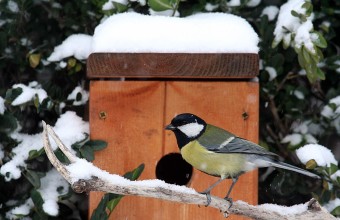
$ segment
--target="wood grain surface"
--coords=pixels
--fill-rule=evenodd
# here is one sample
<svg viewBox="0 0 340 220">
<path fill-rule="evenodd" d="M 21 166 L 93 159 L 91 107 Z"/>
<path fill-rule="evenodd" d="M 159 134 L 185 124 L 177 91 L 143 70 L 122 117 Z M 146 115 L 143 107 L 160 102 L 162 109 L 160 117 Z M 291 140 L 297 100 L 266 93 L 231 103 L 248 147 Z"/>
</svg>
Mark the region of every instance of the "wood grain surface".
<svg viewBox="0 0 340 220">
<path fill-rule="evenodd" d="M 117 78 L 121 77 L 134 78 L 197 78 L 212 79 L 235 78 L 254 78 L 259 72 L 258 66 L 259 60 L 258 54 L 235 53 L 205 54 L 171 53 L 95 53 L 90 55 L 87 61 L 87 76 L 90 78 Z"/>
<path fill-rule="evenodd" d="M 126 172 L 136 168 L 140 163 L 145 163 L 145 169 L 140 179 L 155 179 L 155 168 L 158 161 L 165 155 L 172 152 L 179 152 L 173 132 L 163 130 L 165 125 L 178 113 L 189 112 L 196 114 L 204 119 L 209 123 L 222 127 L 244 138 L 257 142 L 258 138 L 258 94 L 259 90 L 258 83 L 246 82 L 208 82 L 144 81 L 91 81 L 90 88 L 90 127 L 91 139 L 100 139 L 108 142 L 108 147 L 104 150 L 96 152 L 94 164 L 101 168 L 110 172 L 122 175 Z M 224 219 L 223 215 L 214 209 L 183 204 L 167 202 L 154 199 L 131 196 L 123 198 L 121 202 L 116 208 L 110 219 L 175 220 L 187 220 Z M 241 176 L 231 195 L 235 201 L 240 199 L 253 204 L 257 204 L 257 170 Z M 217 179 L 195 170 L 193 176 L 188 186 L 201 192 Z M 230 184 L 228 179 L 212 191 L 213 195 L 224 197 Z M 97 205 L 102 194 L 90 192 L 90 214 Z M 232 215 L 229 219 L 245 219 Z M 249 117 L 244 118 L 245 112 Z"/>
</svg>

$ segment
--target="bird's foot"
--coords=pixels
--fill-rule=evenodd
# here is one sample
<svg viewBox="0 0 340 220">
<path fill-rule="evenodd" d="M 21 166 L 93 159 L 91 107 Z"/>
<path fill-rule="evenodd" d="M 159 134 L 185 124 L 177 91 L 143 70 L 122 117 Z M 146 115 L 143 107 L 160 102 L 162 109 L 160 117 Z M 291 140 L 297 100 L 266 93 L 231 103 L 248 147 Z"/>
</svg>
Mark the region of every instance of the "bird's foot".
<svg viewBox="0 0 340 220">
<path fill-rule="evenodd" d="M 210 191 L 202 191 L 204 192 L 200 192 L 200 194 L 205 194 L 207 198 L 207 204 L 204 206 L 207 207 L 209 206 L 211 202 L 211 198 Z"/>
<path fill-rule="evenodd" d="M 230 205 L 228 209 L 230 209 L 232 207 L 233 203 L 233 199 L 229 197 L 225 197 L 224 199 L 230 203 Z"/>
</svg>

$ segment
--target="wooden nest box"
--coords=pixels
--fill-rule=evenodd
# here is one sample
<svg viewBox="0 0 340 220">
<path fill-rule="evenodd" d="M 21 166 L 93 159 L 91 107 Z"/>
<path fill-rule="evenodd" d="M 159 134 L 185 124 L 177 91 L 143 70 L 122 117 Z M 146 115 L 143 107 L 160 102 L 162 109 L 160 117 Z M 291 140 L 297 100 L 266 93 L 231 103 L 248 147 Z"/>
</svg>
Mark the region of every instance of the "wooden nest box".
<svg viewBox="0 0 340 220">
<path fill-rule="evenodd" d="M 176 114 L 188 112 L 200 116 L 207 122 L 226 129 L 239 136 L 254 142 L 258 142 L 259 110 L 259 83 L 249 80 L 257 75 L 259 70 L 257 54 L 199 54 L 129 53 L 94 53 L 87 60 L 87 75 L 91 79 L 90 88 L 90 127 L 91 139 L 99 139 L 107 141 L 109 147 L 96 153 L 94 164 L 108 172 L 122 175 L 126 172 L 132 170 L 142 163 L 146 165 L 140 179 L 154 179 L 158 178 L 193 188 L 197 191 L 202 191 L 218 179 L 194 169 L 182 162 L 179 152 L 174 134 L 163 129 Z M 192 205 L 168 202 L 156 199 L 131 196 L 125 196 L 115 209 L 110 219 L 169 220 L 189 220 L 224 219 L 222 214 L 214 209 Z M 256 170 L 241 176 L 231 195 L 234 200 L 242 200 L 252 204 L 257 204 L 258 175 Z M 231 180 L 226 180 L 212 191 L 212 195 L 224 197 L 231 184 Z M 90 192 L 90 214 L 97 205 L 103 194 L 95 192 Z M 241 219 L 241 217 L 231 216 L 230 219 Z"/>
</svg>

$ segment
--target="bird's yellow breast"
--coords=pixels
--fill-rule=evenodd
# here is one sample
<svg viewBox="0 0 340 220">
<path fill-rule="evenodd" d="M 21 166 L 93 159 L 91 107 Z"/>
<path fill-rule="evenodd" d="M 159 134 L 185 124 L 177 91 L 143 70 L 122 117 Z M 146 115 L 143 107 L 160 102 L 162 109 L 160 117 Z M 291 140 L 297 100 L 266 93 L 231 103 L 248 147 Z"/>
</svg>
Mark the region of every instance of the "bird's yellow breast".
<svg viewBox="0 0 340 220">
<path fill-rule="evenodd" d="M 245 155 L 235 153 L 231 154 L 221 153 L 216 153 L 209 151 L 205 148 L 199 144 L 199 142 L 195 140 L 188 143 L 188 144 L 181 148 L 181 153 L 184 160 L 185 160 L 195 168 L 211 175 L 220 176 L 222 179 L 238 175 L 244 168 L 246 160 Z"/>
</svg>

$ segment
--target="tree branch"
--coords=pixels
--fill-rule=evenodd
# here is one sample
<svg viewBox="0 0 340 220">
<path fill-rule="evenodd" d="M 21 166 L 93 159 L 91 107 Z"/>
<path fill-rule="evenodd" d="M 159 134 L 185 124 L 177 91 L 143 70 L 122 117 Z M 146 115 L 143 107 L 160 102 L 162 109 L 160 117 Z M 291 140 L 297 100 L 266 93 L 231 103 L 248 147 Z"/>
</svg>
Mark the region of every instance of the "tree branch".
<svg viewBox="0 0 340 220">
<path fill-rule="evenodd" d="M 119 176 L 105 172 L 96 167 L 92 164 L 76 157 L 62 142 L 50 126 L 43 123 L 43 138 L 44 148 L 49 159 L 53 165 L 64 178 L 70 183 L 72 187 L 77 193 L 95 191 L 100 191 L 124 195 L 133 195 L 137 196 L 148 197 L 187 204 L 206 205 L 207 200 L 206 196 L 186 187 L 167 184 L 158 180 L 149 180 L 151 184 L 145 184 L 145 181 L 130 181 Z M 258 206 L 253 206 L 241 201 L 235 201 L 230 209 L 230 202 L 220 198 L 212 196 L 210 206 L 219 210 L 226 216 L 233 214 L 246 216 L 255 219 L 268 219 L 273 220 L 278 219 L 282 220 L 317 219 L 336 219 L 330 214 L 314 199 L 305 204 L 306 210 L 299 213 L 288 215 L 282 212 L 274 211 L 262 205 Z M 67 165 L 62 164 L 56 157 L 50 144 L 49 135 L 52 137 L 58 146 L 69 160 L 71 164 Z M 87 170 L 91 174 L 89 178 L 79 178 L 77 172 L 71 169 L 71 166 L 76 165 L 81 163 L 82 168 Z M 90 171 L 95 169 L 95 173 Z"/>
</svg>

